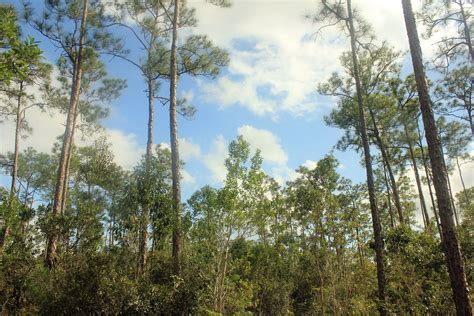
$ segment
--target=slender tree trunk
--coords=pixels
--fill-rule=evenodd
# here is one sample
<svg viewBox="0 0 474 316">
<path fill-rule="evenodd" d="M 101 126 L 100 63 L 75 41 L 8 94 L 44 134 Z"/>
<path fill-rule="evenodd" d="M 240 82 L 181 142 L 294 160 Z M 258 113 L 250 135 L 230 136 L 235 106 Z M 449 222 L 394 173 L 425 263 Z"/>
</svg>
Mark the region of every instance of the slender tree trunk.
<svg viewBox="0 0 474 316">
<path fill-rule="evenodd" d="M 422 189 L 422 186 L 419 174 L 418 165 L 417 167 L 416 159 L 414 154 L 413 145 L 406 126 L 404 126 L 404 130 L 409 151 L 409 155 L 411 160 L 415 176 L 421 208 L 422 209 L 422 213 L 425 219 L 425 224 L 426 222 L 425 228 L 429 228 L 430 224 L 430 221 L 427 208 Z"/>
<path fill-rule="evenodd" d="M 224 294 L 223 296 L 224 291 L 225 279 L 227 271 L 227 263 L 230 245 L 230 241 L 232 234 L 232 229 L 230 229 L 225 240 L 224 246 L 224 250 L 223 255 L 220 256 L 217 263 L 217 273 L 214 288 L 214 310 L 220 313 L 222 312 L 224 303 Z"/>
<path fill-rule="evenodd" d="M 70 165 L 71 158 L 74 148 L 74 137 L 76 129 L 77 120 L 79 113 L 78 109 L 74 115 L 74 118 L 72 130 L 70 140 L 70 144 L 67 155 L 66 161 L 65 176 L 64 174 L 65 180 L 63 184 L 63 193 L 61 201 L 60 213 L 63 214 L 65 211 L 68 191 L 69 187 Z"/>
<path fill-rule="evenodd" d="M 455 205 L 453 192 L 452 190 L 451 183 L 448 172 L 447 175 L 448 191 L 450 196 L 450 200 L 452 207 L 454 215 L 455 222 L 456 226 L 459 226 L 459 220 L 457 212 Z"/>
<path fill-rule="evenodd" d="M 151 164 L 153 156 L 153 139 L 154 117 L 154 96 L 155 98 L 154 83 L 152 79 L 148 79 L 148 114 L 147 137 L 147 143 L 145 161 L 145 168 L 147 188 L 150 189 L 148 185 L 150 180 Z M 146 202 L 142 207 L 142 213 L 139 242 L 139 253 L 138 268 L 137 272 L 138 276 L 141 276 L 145 270 L 147 258 L 148 225 L 149 219 L 149 206 L 147 200 Z"/>
<path fill-rule="evenodd" d="M 382 163 L 384 171 L 384 181 L 387 193 L 388 207 L 390 219 L 391 228 L 394 228 L 395 226 L 395 222 L 394 217 L 391 200 L 390 186 L 389 186 L 386 168 L 385 163 L 383 160 Z"/>
<path fill-rule="evenodd" d="M 379 131 L 378 127 L 376 123 L 375 116 L 372 110 L 369 105 L 368 109 L 373 124 L 375 136 L 377 141 L 378 146 L 382 155 L 382 157 L 385 162 L 390 180 L 394 198 L 395 206 L 397 210 L 398 215 L 400 224 L 404 224 L 405 222 L 402 208 L 397 184 L 394 175 L 386 150 L 385 146 L 381 137 Z"/>
<path fill-rule="evenodd" d="M 462 174 L 460 165 L 458 157 L 456 157 L 456 161 L 457 167 L 461 182 L 463 189 L 464 194 L 466 199 L 466 202 L 469 202 L 469 197 L 467 192 L 466 189 L 464 181 Z"/>
<path fill-rule="evenodd" d="M 385 277 L 383 257 L 384 242 L 382 235 L 382 229 L 380 221 L 379 212 L 376 199 L 371 157 L 370 153 L 370 149 L 367 132 L 362 96 L 362 92 L 359 74 L 357 54 L 356 53 L 356 44 L 355 31 L 352 14 L 351 0 L 347 0 L 347 8 L 348 14 L 349 30 L 351 41 L 351 47 L 353 70 L 354 77 L 356 84 L 358 108 L 359 110 L 359 131 L 361 135 L 364 151 L 365 164 L 367 177 L 367 182 L 374 234 L 377 271 L 378 287 L 379 311 L 381 315 L 386 315 L 385 300 Z"/>
<path fill-rule="evenodd" d="M 170 69 L 170 134 L 172 158 L 172 178 L 173 200 L 173 208 L 175 220 L 172 239 L 172 255 L 175 260 L 175 271 L 178 275 L 181 270 L 181 211 L 180 172 L 179 149 L 177 123 L 176 113 L 177 99 L 176 95 L 177 91 L 177 53 L 179 20 L 180 0 L 175 0 L 174 7 L 172 44 L 171 48 Z"/>
<path fill-rule="evenodd" d="M 115 222 L 115 218 L 116 217 L 112 216 L 110 221 L 109 230 L 110 237 L 109 238 L 109 249 L 111 249 L 113 247 L 114 243 L 114 234 Z"/>
<path fill-rule="evenodd" d="M 325 284 L 324 279 L 324 275 L 320 266 L 319 262 L 317 262 L 316 265 L 318 269 L 318 272 L 320 280 L 320 286 L 319 290 L 320 298 L 321 311 L 321 315 L 325 315 L 326 313 L 325 303 L 324 292 L 324 288 Z"/>
<path fill-rule="evenodd" d="M 364 268 L 364 264 L 362 248 L 360 239 L 359 234 L 359 230 L 358 226 L 355 227 L 356 237 L 357 247 L 359 258 L 361 269 Z"/>
<path fill-rule="evenodd" d="M 20 145 L 21 127 L 22 119 L 23 121 L 22 114 L 22 96 L 24 88 L 23 87 L 23 82 L 20 82 L 19 86 L 19 90 L 17 98 L 16 126 L 15 131 L 15 139 L 13 159 L 12 170 L 12 176 L 10 194 L 12 196 L 14 196 L 16 192 L 17 175 L 18 171 L 19 149 Z"/>
<path fill-rule="evenodd" d="M 431 183 L 432 183 L 430 174 L 430 170 L 428 164 L 427 158 L 425 154 L 423 146 L 422 137 L 419 125 L 417 120 L 417 130 L 419 146 L 421 153 L 421 155 L 425 172 L 426 179 L 433 211 L 435 218 L 439 235 L 442 240 L 443 237 L 440 222 L 435 199 L 434 196 Z"/>
<path fill-rule="evenodd" d="M 471 63 L 474 62 L 474 50 L 473 50 L 471 38 L 470 33 L 470 27 L 466 18 L 464 7 L 462 1 L 459 1 L 458 3 L 460 7 L 460 10 L 462 18 L 463 26 L 464 30 L 465 42 L 467 44 L 468 48 L 469 55 Z"/>
<path fill-rule="evenodd" d="M 63 193 L 66 169 L 67 154 L 71 143 L 71 134 L 73 130 L 73 125 L 74 117 L 78 107 L 82 76 L 82 72 L 83 52 L 85 39 L 86 23 L 88 12 L 88 0 L 84 0 L 81 24 L 81 30 L 79 48 L 77 58 L 75 61 L 76 79 L 73 83 L 70 99 L 66 125 L 58 170 L 53 202 L 52 215 L 57 217 L 60 213 L 60 210 Z M 54 231 L 49 237 L 46 254 L 45 263 L 51 270 L 54 267 L 56 259 L 56 252 L 58 237 L 57 232 Z"/>
<path fill-rule="evenodd" d="M 410 48 L 421 111 L 425 130 L 425 134 L 428 145 L 429 155 L 433 172 L 433 180 L 437 198 L 443 235 L 442 242 L 451 283 L 456 310 L 458 315 L 472 315 L 472 309 L 464 267 L 460 248 L 453 221 L 453 213 L 447 183 L 446 167 L 443 161 L 441 146 L 433 112 L 431 106 L 431 102 L 422 59 L 422 54 L 414 16 L 410 0 L 402 0 L 404 16 Z"/>
<path fill-rule="evenodd" d="M 22 110 L 21 106 L 23 90 L 23 82 L 20 82 L 18 94 L 17 99 L 16 120 L 15 137 L 13 159 L 12 165 L 11 180 L 11 185 L 8 203 L 11 207 L 16 191 L 17 177 L 18 170 L 19 150 L 20 138 L 21 132 L 22 114 Z M 0 249 L 2 249 L 6 240 L 10 233 L 10 225 L 5 218 L 5 226 L 0 237 Z"/>
<path fill-rule="evenodd" d="M 471 136 L 474 137 L 474 125 L 472 113 L 472 98 L 470 94 L 468 101 L 464 100 L 464 104 L 466 108 L 468 120 L 470 126 L 471 132 Z M 472 85 L 471 86 L 472 88 Z"/>
<path fill-rule="evenodd" d="M 432 177 L 430 171 L 431 170 L 425 169 L 426 171 L 427 182 L 430 195 L 433 205 L 433 213 L 434 213 L 437 226 L 440 238 L 442 239 L 443 237 L 441 226 L 438 209 L 437 209 L 433 191 L 432 186 Z M 427 168 L 426 164 L 425 167 L 426 168 Z"/>
<path fill-rule="evenodd" d="M 448 186 L 448 190 L 450 198 L 450 201 L 454 215 L 455 223 L 456 226 L 459 226 L 459 221 L 457 211 L 455 206 L 454 197 L 451 185 L 451 183 L 448 170 L 447 167 L 446 161 L 445 160 L 443 148 L 441 146 L 441 153 L 443 161 L 443 163 L 446 169 L 446 177 Z"/>
</svg>

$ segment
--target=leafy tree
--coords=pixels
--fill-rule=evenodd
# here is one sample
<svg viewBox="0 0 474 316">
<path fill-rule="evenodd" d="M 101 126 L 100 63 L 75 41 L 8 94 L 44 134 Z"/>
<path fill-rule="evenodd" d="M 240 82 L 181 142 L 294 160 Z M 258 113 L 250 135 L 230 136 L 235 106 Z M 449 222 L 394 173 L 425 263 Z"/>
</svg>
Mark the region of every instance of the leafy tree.
<svg viewBox="0 0 474 316">
<path fill-rule="evenodd" d="M 37 66 L 40 61 L 42 53 L 32 37 L 22 39 L 20 28 L 18 24 L 16 10 L 11 6 L 2 4 L 0 7 L 1 22 L 0 27 L 0 85 L 3 92 L 4 86 L 8 86 L 13 78 L 24 78 L 21 80 L 26 80 L 31 72 Z"/>
</svg>

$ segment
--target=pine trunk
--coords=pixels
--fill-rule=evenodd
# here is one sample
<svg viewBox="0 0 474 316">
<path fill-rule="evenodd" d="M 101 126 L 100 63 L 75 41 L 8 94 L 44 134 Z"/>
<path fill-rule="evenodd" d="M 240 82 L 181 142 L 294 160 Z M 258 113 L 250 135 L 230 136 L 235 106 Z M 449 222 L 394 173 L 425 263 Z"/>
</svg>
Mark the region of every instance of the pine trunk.
<svg viewBox="0 0 474 316">
<path fill-rule="evenodd" d="M 11 205 L 16 192 L 17 175 L 18 171 L 19 147 L 21 130 L 22 114 L 21 104 L 22 100 L 23 86 L 23 82 L 20 82 L 19 90 L 17 98 L 16 124 L 15 133 L 15 138 L 13 158 L 12 167 L 11 178 L 11 186 L 9 198 L 9 204 Z M 2 249 L 7 238 L 10 233 L 10 225 L 5 218 L 4 229 L 0 238 L 0 249 Z"/>
<path fill-rule="evenodd" d="M 423 216 L 425 220 L 425 228 L 429 228 L 430 224 L 430 221 L 427 208 L 422 189 L 421 178 L 420 180 L 419 172 L 416 160 L 414 153 L 412 141 L 409 136 L 408 131 L 406 126 L 404 126 L 404 130 L 409 151 L 410 160 L 411 160 L 417 186 L 420 203 Z"/>
<path fill-rule="evenodd" d="M 385 162 L 389 177 L 393 193 L 395 205 L 397 211 L 400 224 L 404 224 L 405 222 L 398 189 L 396 181 L 394 175 L 387 153 L 384 143 L 380 135 L 378 127 L 376 123 L 375 116 L 371 108 L 369 106 L 368 110 L 373 124 L 375 137 L 383 159 Z"/>
<path fill-rule="evenodd" d="M 462 256 L 453 220 L 453 211 L 447 184 L 447 176 L 442 154 L 441 146 L 429 95 L 425 72 L 422 59 L 422 54 L 414 16 L 410 0 L 402 0 L 402 4 L 414 71 L 420 105 L 425 131 L 425 136 L 427 141 L 430 160 L 433 173 L 433 181 L 437 198 L 438 206 L 443 237 L 442 242 L 451 283 L 457 315 L 472 315 L 472 308 L 463 263 Z"/>
<path fill-rule="evenodd" d="M 175 261 L 174 269 L 177 274 L 179 274 L 181 270 L 181 213 L 180 209 L 181 203 L 179 157 L 179 149 L 177 123 L 176 113 L 177 101 L 176 92 L 177 94 L 177 53 L 179 20 L 180 0 L 175 0 L 174 8 L 172 42 L 170 64 L 170 134 L 172 158 L 172 180 L 173 202 L 173 208 L 175 220 L 173 229 L 172 240 L 172 255 Z"/>
<path fill-rule="evenodd" d="M 454 201 L 454 197 L 451 185 L 451 182 L 449 177 L 449 173 L 446 173 L 447 175 L 448 190 L 451 204 L 454 215 L 455 225 L 458 226 L 459 226 L 459 220 L 457 212 Z"/>
<path fill-rule="evenodd" d="M 468 51 L 471 63 L 474 62 L 474 50 L 473 50 L 471 38 L 470 33 L 470 28 L 469 23 L 467 20 L 465 10 L 463 5 L 463 1 L 460 1 L 456 3 L 458 3 L 460 7 L 461 17 L 462 15 L 463 29 L 465 38 L 465 42 L 468 47 Z M 474 135 L 474 131 L 473 129 L 473 133 Z M 471 126 L 472 128 L 472 123 Z"/>
<path fill-rule="evenodd" d="M 452 190 L 451 183 L 448 170 L 447 168 L 447 164 L 446 164 L 444 151 L 441 144 L 441 153 L 443 161 L 443 163 L 446 169 L 446 176 L 448 188 L 449 195 L 450 197 L 450 201 L 454 215 L 455 223 L 456 226 L 459 226 L 459 221 L 457 212 L 454 200 L 453 192 Z"/>
<path fill-rule="evenodd" d="M 390 222 L 391 228 L 394 228 L 395 226 L 394 214 L 393 213 L 391 198 L 390 186 L 389 186 L 386 168 L 385 163 L 383 160 L 382 163 L 384 171 L 384 181 L 386 189 L 387 194 L 388 208 L 390 218 Z"/>
<path fill-rule="evenodd" d="M 417 127 L 419 146 L 421 153 L 421 157 L 422 159 L 429 192 L 430 198 L 432 205 L 433 211 L 435 218 L 439 235 L 442 240 L 443 237 L 437 209 L 436 203 L 432 189 L 432 183 L 430 174 L 430 170 L 428 164 L 427 158 L 425 154 L 422 141 L 422 137 L 419 126 L 417 121 Z"/>
<path fill-rule="evenodd" d="M 61 204 L 63 196 L 63 192 L 66 170 L 66 165 L 68 152 L 71 145 L 71 136 L 73 128 L 74 117 L 78 107 L 82 76 L 82 67 L 83 51 L 85 39 L 86 23 L 88 12 L 88 0 L 84 0 L 81 25 L 81 30 L 79 48 L 77 59 L 75 61 L 75 80 L 73 80 L 73 84 L 70 99 L 66 125 L 58 169 L 52 210 L 52 216 L 58 216 L 60 213 Z M 53 231 L 48 241 L 45 262 L 50 270 L 54 267 L 56 260 L 56 251 L 58 239 L 58 232 Z"/>
<path fill-rule="evenodd" d="M 74 114 L 74 119 L 72 131 L 70 139 L 70 144 L 69 149 L 67 155 L 66 161 L 65 176 L 65 180 L 63 184 L 63 193 L 61 202 L 60 213 L 62 214 L 65 212 L 67 197 L 69 186 L 69 179 L 70 163 L 72 154 L 74 147 L 74 138 L 79 111 L 76 111 L 75 116 Z"/>
<path fill-rule="evenodd" d="M 385 300 L 385 277 L 383 255 L 384 244 L 382 234 L 382 230 L 376 198 L 369 143 L 367 133 L 362 96 L 362 92 L 359 74 L 358 63 L 356 51 L 356 43 L 355 32 L 352 13 L 351 0 L 347 0 L 348 19 L 351 42 L 351 48 L 354 78 L 356 83 L 357 98 L 359 113 L 359 132 L 361 136 L 363 145 L 368 188 L 371 213 L 374 232 L 376 259 L 378 286 L 379 311 L 381 315 L 386 315 Z"/>
<path fill-rule="evenodd" d="M 459 175 L 463 189 L 464 194 L 466 199 L 466 202 L 469 202 L 469 198 L 468 194 L 466 190 L 466 188 L 462 174 L 460 165 L 458 157 L 456 157 L 456 162 Z"/>
<path fill-rule="evenodd" d="M 15 131 L 15 139 L 13 159 L 12 168 L 12 176 L 10 194 L 11 199 L 15 195 L 16 191 L 16 182 L 18 170 L 19 148 L 21 134 L 22 112 L 22 108 L 21 106 L 22 102 L 23 86 L 23 82 L 20 82 L 19 86 L 19 90 L 17 98 L 16 126 Z"/>
<path fill-rule="evenodd" d="M 148 184 L 150 180 L 151 164 L 153 156 L 153 138 L 154 116 L 154 84 L 153 80 L 149 79 L 148 82 L 148 114 L 147 143 L 145 161 L 145 169 L 147 186 L 146 186 L 149 190 Z M 139 256 L 137 274 L 139 276 L 143 275 L 146 266 L 147 256 L 148 227 L 149 217 L 149 208 L 148 201 L 142 206 L 142 215 L 140 228 L 139 247 Z"/>
</svg>

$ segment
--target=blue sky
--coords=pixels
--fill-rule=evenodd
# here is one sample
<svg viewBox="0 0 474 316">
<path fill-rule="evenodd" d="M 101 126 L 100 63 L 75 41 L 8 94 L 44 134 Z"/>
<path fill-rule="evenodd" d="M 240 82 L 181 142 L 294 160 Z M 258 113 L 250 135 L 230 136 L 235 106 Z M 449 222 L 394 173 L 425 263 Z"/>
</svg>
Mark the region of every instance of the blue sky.
<svg viewBox="0 0 474 316">
<path fill-rule="evenodd" d="M 181 140 L 181 155 L 186 163 L 183 185 L 183 199 L 205 184 L 218 185 L 224 174 L 223 163 L 229 142 L 241 133 L 254 147 L 261 147 L 265 170 L 282 183 L 295 177 L 294 169 L 303 164 L 311 166 L 330 151 L 343 132 L 326 126 L 323 118 L 335 105 L 335 99 L 318 96 L 316 86 L 327 79 L 331 72 L 340 70 L 338 57 L 350 44 L 338 28 L 327 28 L 321 36 L 311 37 L 317 27 L 304 19 L 304 15 L 315 11 L 316 0 L 234 0 L 231 8 L 217 8 L 201 0 L 187 2 L 196 9 L 199 26 L 191 30 L 183 30 L 182 34 L 205 34 L 218 45 L 230 52 L 231 62 L 215 80 L 184 77 L 179 81 L 178 94 L 189 98 L 198 111 L 192 120 L 179 119 L 179 136 Z M 119 99 L 111 104 L 111 116 L 102 122 L 118 163 L 129 170 L 144 152 L 146 141 L 147 105 L 144 84 L 139 72 L 132 66 L 120 60 L 105 58 L 110 76 L 127 79 L 128 87 Z M 408 48 L 400 1 L 359 0 L 353 4 L 373 26 L 379 38 L 404 51 Z M 30 146 L 49 152 L 56 136 L 62 133 L 65 117 L 56 113 L 32 113 L 33 134 L 23 141 L 23 148 Z M 364 181 L 365 173 L 360 164 L 359 156 L 353 151 L 344 152 L 334 151 L 341 164 L 338 172 L 356 182 Z M 169 111 L 157 103 L 154 136 L 155 143 L 169 143 Z M 58 52 L 41 36 L 25 27 L 25 33 L 35 36 L 51 64 L 57 60 Z M 12 150 L 12 126 L 8 122 L 0 125 L 1 138 L 0 151 Z M 432 42 L 423 41 L 424 57 L 429 58 L 433 51 Z M 168 87 L 164 84 L 161 91 L 164 97 L 168 94 Z M 79 145 L 90 143 L 91 139 L 78 140 Z M 416 9 L 420 2 L 413 0 Z M 2 4 L 15 1 L 1 0 Z M 404 62 L 409 69 L 409 59 Z"/>
</svg>

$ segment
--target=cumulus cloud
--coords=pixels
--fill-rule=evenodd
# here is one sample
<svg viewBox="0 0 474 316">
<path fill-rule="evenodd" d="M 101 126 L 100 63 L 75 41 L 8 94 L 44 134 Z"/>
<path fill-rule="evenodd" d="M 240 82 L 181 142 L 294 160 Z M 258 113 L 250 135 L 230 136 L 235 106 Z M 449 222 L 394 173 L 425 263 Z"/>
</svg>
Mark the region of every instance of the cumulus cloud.
<svg viewBox="0 0 474 316">
<path fill-rule="evenodd" d="M 285 165 L 286 166 L 279 166 L 272 168 L 272 176 L 279 185 L 281 186 L 285 185 L 287 181 L 293 181 L 298 178 L 298 173 L 293 169 Z"/>
<path fill-rule="evenodd" d="M 107 139 L 111 146 L 111 150 L 114 154 L 115 162 L 122 167 L 127 170 L 131 170 L 139 161 L 141 157 L 144 153 L 145 149 L 137 140 L 136 135 L 129 133 L 127 134 L 120 130 L 116 129 L 106 129 L 105 132 Z"/>
<path fill-rule="evenodd" d="M 33 131 L 31 135 L 29 135 L 22 133 L 23 137 L 20 142 L 20 150 L 24 150 L 28 147 L 32 147 L 41 152 L 50 152 L 58 137 L 64 133 L 64 128 L 65 116 L 57 111 L 53 111 L 45 112 L 36 107 L 27 110 L 26 119 Z M 1 144 L 0 151 L 3 153 L 14 150 L 14 146 L 15 124 L 12 117 L 12 120 L 8 120 L 1 124 L 0 123 Z"/>
<path fill-rule="evenodd" d="M 225 179 L 226 175 L 226 169 L 224 163 L 228 155 L 227 152 L 227 144 L 224 137 L 221 135 L 217 135 L 214 139 L 210 149 L 208 153 L 203 156 L 203 162 L 206 167 L 211 173 L 211 177 L 213 181 L 217 182 L 221 182 Z"/>
<path fill-rule="evenodd" d="M 186 162 L 188 160 L 194 158 L 199 158 L 201 154 L 201 150 L 199 145 L 185 138 L 180 138 L 179 140 L 180 158 Z"/>
<path fill-rule="evenodd" d="M 237 134 L 242 135 L 247 142 L 249 142 L 251 151 L 254 152 L 259 148 L 264 162 L 264 168 L 275 178 L 277 182 L 283 185 L 286 181 L 295 179 L 297 174 L 293 169 L 287 166 L 288 157 L 281 145 L 278 137 L 269 131 L 264 129 L 259 129 L 249 125 L 243 125 L 237 129 Z M 218 135 L 214 139 L 208 152 L 201 156 L 201 160 L 205 167 L 210 171 L 212 181 L 220 182 L 224 181 L 226 175 L 225 160 L 228 156 L 227 148 L 229 143 L 222 135 Z"/>
<path fill-rule="evenodd" d="M 181 171 L 181 175 L 183 183 L 184 184 L 188 185 L 193 184 L 195 184 L 196 180 L 195 177 L 190 174 L 186 169 L 182 169 Z"/>
<path fill-rule="evenodd" d="M 309 169 L 314 169 L 316 166 L 318 162 L 316 161 L 311 160 L 307 160 L 301 165 Z"/>
<path fill-rule="evenodd" d="M 27 113 L 27 119 L 30 118 L 29 123 L 33 130 L 32 135 L 24 135 L 25 137 L 21 139 L 20 146 L 21 151 L 29 147 L 31 147 L 41 152 L 50 153 L 55 143 L 62 140 L 57 138 L 64 133 L 66 116 L 58 111 L 51 110 L 44 112 L 37 108 L 32 108 Z M 105 129 L 104 132 L 108 141 L 111 145 L 111 149 L 114 154 L 116 162 L 125 169 L 130 169 L 137 163 L 144 152 L 144 148 L 139 143 L 135 134 L 127 133 L 117 129 Z M 2 137 L 0 152 L 4 153 L 14 150 L 14 133 L 15 129 L 13 121 L 5 121 L 0 127 L 0 133 Z M 76 133 L 75 142 L 78 146 L 86 146 L 92 144 L 95 138 L 100 134 L 88 137 L 81 137 L 80 133 Z"/>
<path fill-rule="evenodd" d="M 252 150 L 261 149 L 261 154 L 263 159 L 269 162 L 276 163 L 280 165 L 285 165 L 288 159 L 287 153 L 283 149 L 278 138 L 271 132 L 267 130 L 263 129 L 259 129 L 249 125 L 244 125 L 239 127 L 237 132 L 248 142 L 250 143 Z"/>
<path fill-rule="evenodd" d="M 216 43 L 230 51 L 231 59 L 227 73 L 211 83 L 201 81 L 200 88 L 204 100 L 217 104 L 222 108 L 233 106 L 242 106 L 258 116 L 268 115 L 275 119 L 282 112 L 288 112 L 296 116 L 305 115 L 330 104 L 316 98 L 315 87 L 318 82 L 324 82 L 330 73 L 339 69 L 338 55 L 349 48 L 348 41 L 337 27 L 328 28 L 316 37 L 312 36 L 319 27 L 311 24 L 304 16 L 316 12 L 317 3 L 312 0 L 288 1 L 234 1 L 232 8 L 220 9 L 202 0 L 189 2 L 197 9 L 198 27 L 191 32 L 206 34 Z M 360 0 L 355 7 L 360 15 L 369 21 L 378 37 L 404 52 L 409 48 L 405 29 L 401 4 L 396 1 L 382 1 Z M 443 35 L 436 34 L 437 38 L 422 42 L 424 56 L 429 58 L 434 50 L 433 43 Z M 419 9 L 419 3 L 414 3 L 415 9 Z M 423 27 L 419 25 L 420 32 Z"/>
</svg>

